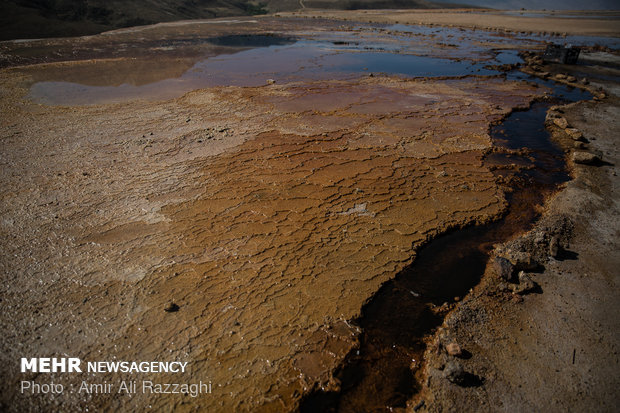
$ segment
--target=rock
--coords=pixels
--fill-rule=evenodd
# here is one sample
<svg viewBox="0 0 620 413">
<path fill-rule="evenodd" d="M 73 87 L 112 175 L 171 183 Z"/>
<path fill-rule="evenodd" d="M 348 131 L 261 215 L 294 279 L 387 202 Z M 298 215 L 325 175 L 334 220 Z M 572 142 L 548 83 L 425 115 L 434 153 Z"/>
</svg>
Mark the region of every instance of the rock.
<svg viewBox="0 0 620 413">
<path fill-rule="evenodd" d="M 164 311 L 169 312 L 176 312 L 178 311 L 180 307 L 175 303 L 174 302 L 170 302 L 164 307 Z"/>
<path fill-rule="evenodd" d="M 513 266 L 509 260 L 503 257 L 495 257 L 492 263 L 492 268 L 496 275 L 501 279 L 505 281 L 510 281 L 513 276 L 513 270 L 514 270 Z"/>
<path fill-rule="evenodd" d="M 557 236 L 553 236 L 550 241 L 549 244 L 549 254 L 550 256 L 555 258 L 559 255 L 560 249 L 560 242 L 558 237 Z"/>
<path fill-rule="evenodd" d="M 596 155 L 589 152 L 581 151 L 574 151 L 573 154 L 572 159 L 574 163 L 578 164 L 591 165 L 595 165 L 602 160 Z"/>
<path fill-rule="evenodd" d="M 522 271 L 518 275 L 519 280 L 519 284 L 513 285 L 512 288 L 513 292 L 517 294 L 526 294 L 534 289 L 535 289 L 536 285 L 529 275 Z"/>
<path fill-rule="evenodd" d="M 541 72 L 540 71 L 539 76 L 540 76 L 545 79 L 549 78 L 550 74 L 549 72 L 545 71 Z"/>
<path fill-rule="evenodd" d="M 583 149 L 587 148 L 587 145 L 583 142 L 579 141 L 575 141 L 574 143 L 573 141 L 573 146 L 577 149 Z"/>
<path fill-rule="evenodd" d="M 554 124 L 562 129 L 565 129 L 569 127 L 569 125 L 567 121 L 564 117 L 558 117 L 552 120 Z"/>
<path fill-rule="evenodd" d="M 273 79 L 267 79 L 266 82 L 268 85 L 272 85 L 276 83 L 277 82 Z"/>
<path fill-rule="evenodd" d="M 588 85 L 590 83 L 587 78 L 586 79 L 585 77 L 581 79 L 580 82 L 585 85 Z"/>
<path fill-rule="evenodd" d="M 565 131 L 573 140 L 579 140 L 583 138 L 583 135 L 579 129 L 573 128 L 566 128 Z"/>
<path fill-rule="evenodd" d="M 460 385 L 464 384 L 466 380 L 466 373 L 461 364 L 454 360 L 450 360 L 444 368 L 443 374 L 446 379 L 455 384 Z"/>
<path fill-rule="evenodd" d="M 569 82 L 576 82 L 577 79 L 573 76 L 567 76 L 566 80 Z"/>
<path fill-rule="evenodd" d="M 508 253 L 507 258 L 517 270 L 532 270 L 538 267 L 538 262 L 532 257 L 530 253 L 524 251 L 520 251 L 508 250 L 507 253 Z"/>
<path fill-rule="evenodd" d="M 498 291 L 503 292 L 510 292 L 511 290 L 509 284 L 505 282 L 502 282 L 498 284 Z"/>
<path fill-rule="evenodd" d="M 555 79 L 560 80 L 564 80 L 568 77 L 564 74 L 556 74 L 555 77 Z"/>
<path fill-rule="evenodd" d="M 458 343 L 454 342 L 452 342 L 445 346 L 446 350 L 446 351 L 449 355 L 454 357 L 458 357 L 462 355 L 462 350 Z"/>
</svg>

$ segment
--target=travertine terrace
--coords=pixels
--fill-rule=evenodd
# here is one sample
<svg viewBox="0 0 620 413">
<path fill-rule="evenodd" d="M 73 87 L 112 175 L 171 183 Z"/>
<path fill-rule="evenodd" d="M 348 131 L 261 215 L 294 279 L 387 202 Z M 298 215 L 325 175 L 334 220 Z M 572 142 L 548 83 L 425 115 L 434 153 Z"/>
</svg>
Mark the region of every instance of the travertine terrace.
<svg viewBox="0 0 620 413">
<path fill-rule="evenodd" d="M 492 146 L 488 128 L 513 110 L 544 96 L 545 88 L 492 76 L 415 79 L 384 75 L 274 83 L 248 87 L 217 86 L 191 91 L 182 96 L 79 106 L 44 105 L 27 94 L 38 75 L 83 63 L 49 63 L 22 68 L 8 68 L 0 72 L 1 214 L 2 319 L 3 403 L 20 409 L 57 407 L 69 409 L 92 407 L 114 409 L 174 408 L 184 412 L 200 407 L 222 411 L 294 409 L 303 395 L 313 388 L 336 386 L 330 374 L 356 344 L 357 328 L 350 323 L 376 290 L 415 259 L 416 250 L 431 238 L 450 229 L 497 219 L 505 211 L 505 197 L 495 175 L 482 162 Z M 14 360 L 25 354 L 69 354 L 87 360 L 181 360 L 190 363 L 183 381 L 212 381 L 213 393 L 199 399 L 178 395 L 118 397 L 111 395 L 66 394 L 57 398 L 28 398 L 15 392 L 19 375 Z M 76 386 L 87 376 L 58 376 L 57 380 Z M 12 46 L 13 65 L 30 57 Z M 45 45 L 68 55 L 64 39 Z M 188 36 L 207 29 L 187 24 Z M 117 380 L 118 376 L 97 376 L 96 380 Z M 194 56 L 179 63 L 191 68 Z M 277 22 L 288 30 L 295 21 Z M 119 33 L 124 42 L 136 33 Z M 122 62 L 129 56 L 112 56 Z"/>
</svg>

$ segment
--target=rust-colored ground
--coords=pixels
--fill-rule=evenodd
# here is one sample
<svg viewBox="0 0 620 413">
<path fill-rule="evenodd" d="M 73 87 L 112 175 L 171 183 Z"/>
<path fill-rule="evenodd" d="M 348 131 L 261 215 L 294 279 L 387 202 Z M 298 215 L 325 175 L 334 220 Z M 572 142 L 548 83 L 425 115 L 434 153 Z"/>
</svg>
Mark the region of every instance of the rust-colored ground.
<svg viewBox="0 0 620 413">
<path fill-rule="evenodd" d="M 328 385 L 330 373 L 355 342 L 355 330 L 346 324 L 380 285 L 413 260 L 416 248 L 434 235 L 455 226 L 492 219 L 502 213 L 505 202 L 492 174 L 481 165 L 481 154 L 490 147 L 489 124 L 542 92 L 526 85 L 487 79 L 408 81 L 386 78 L 369 78 L 347 82 L 326 82 L 252 88 L 220 88 L 193 92 L 181 98 L 159 103 L 132 102 L 114 105 L 66 108 L 38 106 L 9 93 L 2 101 L 3 188 L 2 207 L 5 332 L 26 331 L 3 340 L 4 357 L 9 368 L 4 394 L 16 386 L 16 364 L 8 362 L 23 353 L 73 354 L 85 359 L 180 359 L 190 361 L 191 380 L 212 380 L 215 391 L 205 399 L 169 398 L 148 399 L 155 407 L 186 403 L 230 408 L 293 407 L 303 393 L 317 383 Z M 91 402 L 75 395 L 59 400 L 63 406 L 143 406 L 147 398 L 93 397 Z M 4 73 L 5 90 L 17 92 L 10 74 Z M 13 395 L 10 399 L 15 406 L 36 399 Z M 163 311 L 169 301 L 181 307 L 176 313 Z"/>
<path fill-rule="evenodd" d="M 504 197 L 494 175 L 480 159 L 491 147 L 489 125 L 545 92 L 523 82 L 506 82 L 500 77 L 408 81 L 384 76 L 247 87 L 216 87 L 194 91 L 175 99 L 156 101 L 134 101 L 92 106 L 47 106 L 30 101 L 25 95 L 40 71 L 62 71 L 61 63 L 0 72 L 1 216 L 2 315 L 1 319 L 2 405 L 13 410 L 100 408 L 132 410 L 146 409 L 291 410 L 313 386 L 335 387 L 331 373 L 355 344 L 358 332 L 349 322 L 379 287 L 414 259 L 416 250 L 430 238 L 450 228 L 493 220 L 505 211 Z M 19 380 L 58 381 L 76 386 L 83 380 L 118 382 L 122 375 L 20 375 L 16 361 L 20 356 L 75 356 L 87 360 L 139 360 L 187 361 L 189 374 L 141 378 L 177 382 L 212 381 L 213 393 L 193 398 L 184 395 L 136 396 L 68 394 L 58 397 L 23 396 L 17 390 Z M 3 62 L 41 61 L 41 50 L 20 50 L 4 45 L 9 57 Z M 61 54 L 72 55 L 60 39 Z M 166 33 L 163 25 L 150 37 Z M 166 312 L 172 302 L 179 311 Z M 126 59 L 121 51 L 111 57 Z"/>
</svg>

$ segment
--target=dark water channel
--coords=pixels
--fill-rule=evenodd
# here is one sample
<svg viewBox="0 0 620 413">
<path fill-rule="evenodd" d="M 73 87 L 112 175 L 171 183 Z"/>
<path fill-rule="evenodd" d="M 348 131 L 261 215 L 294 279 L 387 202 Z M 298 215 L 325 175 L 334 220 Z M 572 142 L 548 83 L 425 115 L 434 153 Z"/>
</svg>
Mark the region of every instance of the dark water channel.
<svg viewBox="0 0 620 413">
<path fill-rule="evenodd" d="M 479 282 L 494 244 L 507 241 L 517 234 L 529 229 L 538 217 L 536 205 L 541 205 L 548 196 L 569 179 L 562 150 L 552 142 L 544 124 L 547 109 L 553 104 L 591 98 L 588 93 L 537 80 L 554 89 L 554 98 L 549 101 L 534 103 L 530 109 L 513 113 L 501 123 L 492 127 L 491 133 L 495 145 L 508 149 L 526 149 L 521 156 L 495 152 L 485 159 L 488 166 L 515 164 L 525 167 L 514 173 L 497 167 L 497 175 L 512 173 L 512 191 L 507 194 L 509 205 L 508 213 L 499 221 L 483 226 L 474 226 L 453 231 L 437 238 L 422 248 L 413 264 L 381 287 L 375 296 L 362 308 L 362 316 L 355 322 L 362 330 L 359 349 L 348 356 L 344 364 L 336 374 L 341 383 L 341 390 L 337 392 L 316 391 L 304 399 L 301 405 L 301 412 L 356 412 L 387 411 L 395 407 L 405 407 L 407 402 L 419 389 L 415 374 L 421 366 L 421 360 L 426 347 L 422 339 L 433 332 L 443 321 L 443 317 L 431 311 L 431 307 L 454 303 Z M 524 76 L 515 73 L 508 76 L 519 79 Z"/>
</svg>

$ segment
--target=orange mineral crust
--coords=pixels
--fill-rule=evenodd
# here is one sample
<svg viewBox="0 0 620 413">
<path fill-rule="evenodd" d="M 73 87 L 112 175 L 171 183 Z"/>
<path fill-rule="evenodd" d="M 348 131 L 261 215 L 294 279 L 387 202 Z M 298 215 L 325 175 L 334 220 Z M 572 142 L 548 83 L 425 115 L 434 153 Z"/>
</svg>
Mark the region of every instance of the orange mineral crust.
<svg viewBox="0 0 620 413">
<path fill-rule="evenodd" d="M 3 159 L 1 200 L 3 257 L 1 263 L 8 282 L 2 289 L 5 318 L 27 331 L 40 331 L 38 337 L 13 348 L 5 342 L 5 357 L 15 358 L 25 354 L 79 354 L 83 360 L 152 360 L 189 362 L 184 377 L 161 374 L 155 381 L 212 382 L 212 393 L 196 399 L 175 393 L 157 397 L 139 393 L 131 396 L 73 394 L 56 401 L 66 408 L 91 406 L 128 409 L 175 407 L 179 411 L 213 407 L 221 411 L 294 409 L 303 395 L 314 387 L 335 388 L 332 372 L 356 343 L 358 331 L 350 322 L 380 286 L 413 261 L 417 249 L 432 237 L 453 228 L 497 219 L 505 210 L 504 193 L 482 160 L 491 147 L 489 126 L 518 107 L 525 107 L 544 92 L 527 84 L 494 78 L 415 80 L 381 77 L 241 88 L 221 87 L 195 91 L 175 100 L 155 102 L 133 101 L 115 104 L 74 107 L 44 106 L 17 98 L 20 88 L 5 76 L 3 83 L 10 92 L 1 97 Z M 50 310 L 58 314 L 52 329 L 42 327 Z M 62 376 L 77 387 L 84 376 Z M 22 406 L 42 400 L 15 396 Z M 3 382 L 2 390 L 19 385 L 15 382 Z"/>
</svg>

